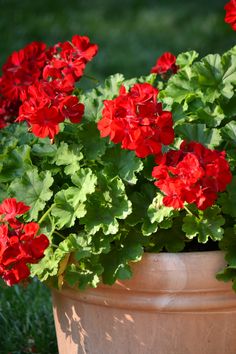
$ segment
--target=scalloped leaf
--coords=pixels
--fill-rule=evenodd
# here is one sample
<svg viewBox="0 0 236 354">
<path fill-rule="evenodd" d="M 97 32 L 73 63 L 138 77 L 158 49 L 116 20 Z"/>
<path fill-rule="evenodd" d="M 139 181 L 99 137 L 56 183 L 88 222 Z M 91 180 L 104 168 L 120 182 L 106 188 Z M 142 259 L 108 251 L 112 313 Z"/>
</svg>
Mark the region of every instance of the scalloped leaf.
<svg viewBox="0 0 236 354">
<path fill-rule="evenodd" d="M 103 101 L 107 99 L 112 99 L 118 95 L 120 87 L 124 82 L 124 75 L 117 73 L 119 74 L 112 75 L 106 79 L 104 84 L 98 86 L 94 89 L 86 93 L 80 97 L 80 101 L 85 104 L 85 111 L 84 118 L 89 121 L 97 122 L 101 117 L 101 112 L 103 108 Z"/>
<path fill-rule="evenodd" d="M 55 156 L 52 162 L 53 163 L 54 163 L 58 166 L 66 166 L 65 169 L 65 173 L 68 175 L 72 175 L 77 171 L 80 169 L 80 165 L 79 161 L 83 158 L 83 154 L 81 152 L 82 146 L 74 144 L 69 146 L 66 142 L 61 142 L 59 147 L 56 152 Z"/>
<path fill-rule="evenodd" d="M 54 205 L 51 213 L 55 218 L 56 225 L 60 229 L 64 227 L 70 227 L 74 225 L 76 219 L 82 217 L 86 214 L 86 210 L 84 201 L 86 200 L 86 193 L 78 188 L 74 187 L 69 187 L 68 189 L 62 190 L 58 192 L 55 196 L 54 201 Z"/>
<path fill-rule="evenodd" d="M 223 137 L 226 141 L 230 141 L 232 144 L 236 145 L 236 123 L 235 121 L 231 121 L 231 122 L 227 124 L 221 129 L 221 133 Z"/>
<path fill-rule="evenodd" d="M 186 67 L 192 65 L 193 62 L 197 59 L 199 55 L 196 51 L 192 50 L 187 52 L 181 53 L 177 56 L 176 63 L 181 69 Z"/>
<path fill-rule="evenodd" d="M 192 239 L 198 235 L 198 242 L 202 243 L 206 243 L 210 237 L 213 241 L 217 241 L 222 239 L 224 231 L 221 227 L 224 224 L 225 220 L 220 214 L 220 208 L 217 206 L 212 206 L 203 211 L 204 212 L 199 211 L 199 216 L 192 215 L 188 215 L 183 218 L 183 224 L 182 229 L 186 234 L 186 238 Z"/>
<path fill-rule="evenodd" d="M 65 280 L 69 285 L 73 287 L 77 286 L 80 290 L 86 289 L 88 286 L 92 287 L 96 287 L 100 281 L 100 277 L 103 271 L 103 266 L 102 268 L 101 264 L 97 263 L 95 259 L 94 259 L 92 263 L 89 258 L 85 261 L 81 261 L 81 262 L 77 264 L 73 264 L 69 265 L 65 273 Z"/>
<path fill-rule="evenodd" d="M 32 276 L 37 276 L 38 279 L 42 282 L 46 281 L 49 277 L 52 277 L 57 275 L 60 260 L 64 258 L 64 253 L 61 258 L 56 259 L 53 252 L 53 248 L 52 247 L 48 247 L 45 251 L 44 253 L 44 257 L 38 263 L 30 265 L 31 275 Z"/>
<path fill-rule="evenodd" d="M 170 252 L 182 252 L 185 246 L 185 238 L 183 232 L 177 228 L 174 232 L 171 230 L 159 229 L 155 236 L 154 237 L 155 246 L 153 251 L 158 252 L 160 252 L 164 250 Z"/>
<path fill-rule="evenodd" d="M 225 193 L 221 193 L 219 199 L 219 201 L 222 207 L 222 211 L 227 214 L 233 216 L 231 217 L 236 217 L 236 176 L 234 176 L 230 184 L 227 186 L 226 191 Z"/>
<path fill-rule="evenodd" d="M 74 185 L 78 187 L 80 191 L 79 193 L 79 197 L 81 201 L 85 201 L 87 198 L 87 194 L 92 194 L 95 190 L 95 189 L 97 182 L 97 177 L 92 171 L 90 168 L 83 168 L 76 172 L 71 178 L 72 181 Z"/>
<path fill-rule="evenodd" d="M 102 275 L 103 283 L 111 285 L 118 279 L 127 279 L 131 277 L 132 273 L 129 264 L 130 261 L 137 261 L 141 259 L 143 254 L 143 248 L 140 242 L 139 236 L 134 233 L 128 234 L 124 240 L 120 242 L 120 248 L 117 243 L 117 247 L 107 254 L 101 256 L 104 271 Z"/>
<path fill-rule="evenodd" d="M 31 208 L 29 212 L 29 216 L 28 220 L 37 220 L 39 212 L 45 209 L 46 202 L 51 198 L 53 193 L 50 189 L 53 183 L 53 179 L 49 171 L 43 171 L 39 173 L 36 167 L 27 172 L 21 177 L 16 179 L 11 183 L 9 188 L 11 193 L 16 199 L 20 201 L 24 201 L 25 204 L 30 206 Z"/>
<path fill-rule="evenodd" d="M 236 267 L 236 256 L 235 252 L 236 246 L 236 232 L 235 234 L 236 229 L 235 226 L 233 230 L 233 228 L 228 228 L 225 230 L 224 237 L 219 243 L 219 248 L 225 252 L 225 259 L 230 266 L 232 267 L 232 266 Z"/>
<path fill-rule="evenodd" d="M 178 125 L 175 129 L 176 134 L 182 138 L 183 139 L 185 139 L 189 141 L 194 141 L 202 143 L 202 144 L 211 149 L 216 148 L 214 147 L 219 146 L 222 141 L 222 138 L 218 129 L 210 129 L 206 127 L 206 124 L 199 124 L 190 123 L 186 124 Z"/>
<path fill-rule="evenodd" d="M 158 222 L 156 223 L 161 223 L 163 222 L 165 218 L 171 218 L 177 213 L 174 209 L 170 207 L 166 207 L 163 203 L 163 196 L 161 193 L 157 193 L 157 195 L 153 200 L 149 207 L 148 206 L 147 214 L 150 219 L 151 223 Z"/>
<path fill-rule="evenodd" d="M 87 200 L 86 205 L 87 214 L 79 221 L 86 226 L 85 227 L 86 232 L 94 234 L 101 229 L 103 230 L 104 234 L 114 234 L 118 232 L 119 226 L 117 219 L 125 219 L 131 212 L 131 204 L 128 200 L 127 196 L 125 192 L 125 188 L 123 183 L 118 176 L 108 180 L 107 176 L 99 174 L 98 182 L 98 189 L 100 193 L 95 193 L 90 195 Z"/>
<path fill-rule="evenodd" d="M 123 180 L 129 183 L 134 184 L 137 182 L 137 178 L 136 173 L 140 172 L 143 168 L 143 164 L 140 158 L 137 158 L 134 152 L 121 149 L 118 144 L 107 151 L 103 158 L 103 162 L 106 167 L 107 165 L 107 170 L 110 175 L 113 176 L 119 175 Z"/>
<path fill-rule="evenodd" d="M 132 203 L 132 213 L 127 217 L 126 221 L 128 225 L 133 226 L 143 222 L 149 206 L 152 202 L 154 197 L 155 197 L 157 189 L 154 185 L 143 184 L 139 192 L 135 192 L 130 195 L 130 199 Z"/>
<path fill-rule="evenodd" d="M 173 98 L 173 100 L 177 103 L 181 103 L 185 100 L 190 100 L 195 97 L 200 95 L 201 96 L 197 82 L 196 76 L 190 67 L 188 67 L 180 71 L 169 79 L 168 84 L 164 92 L 160 92 L 160 96 L 162 99 L 163 93 L 165 97 L 166 96 Z M 185 108 L 186 110 L 187 106 L 185 103 Z"/>
<path fill-rule="evenodd" d="M 81 129 L 78 137 L 80 140 L 81 145 L 83 146 L 82 151 L 85 157 L 89 160 L 94 160 L 102 156 L 105 152 L 107 148 L 107 139 L 103 139 L 100 137 L 100 133 L 97 127 L 97 123 L 89 122 L 89 124 L 85 124 L 83 125 L 83 129 Z M 88 138 L 92 136 L 92 139 Z"/>
<path fill-rule="evenodd" d="M 32 162 L 30 156 L 30 152 L 31 148 L 27 145 L 22 145 L 17 147 L 16 147 L 11 150 L 10 149 L 1 155 L 0 156 L 0 182 L 7 183 L 5 182 L 10 182 L 16 178 L 21 176 L 26 172 L 24 171 L 31 170 L 32 168 Z"/>
</svg>

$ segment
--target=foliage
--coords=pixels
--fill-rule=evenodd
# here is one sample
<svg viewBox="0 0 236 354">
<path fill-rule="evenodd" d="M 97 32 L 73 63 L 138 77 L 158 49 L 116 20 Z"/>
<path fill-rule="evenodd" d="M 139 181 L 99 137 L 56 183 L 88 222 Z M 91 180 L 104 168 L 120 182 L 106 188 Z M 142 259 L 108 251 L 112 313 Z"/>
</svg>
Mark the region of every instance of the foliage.
<svg viewBox="0 0 236 354">
<path fill-rule="evenodd" d="M 225 251 L 228 266 L 218 275 L 219 279 L 234 281 L 234 254 L 233 250 L 235 230 L 235 130 L 234 121 L 235 115 L 236 47 L 222 54 L 210 54 L 200 59 L 196 50 L 183 53 L 176 58 L 171 52 L 165 52 L 158 58 L 149 75 L 128 80 L 121 74 L 112 75 L 92 89 L 83 90 L 79 83 L 87 65 L 98 52 L 98 45 L 91 43 L 87 36 L 74 35 L 70 41 L 61 42 L 49 47 L 41 42 L 33 42 L 9 56 L 2 68 L 0 92 L 0 142 L 0 193 L 2 201 L 0 205 L 0 275 L 9 286 L 29 278 L 30 274 L 59 289 L 68 285 L 82 289 L 88 286 L 96 287 L 100 281 L 111 285 L 118 279 L 126 279 L 132 275 L 131 263 L 141 260 L 143 252 L 173 252 L 203 249 L 201 243 L 208 249 L 212 245 Z M 225 7 L 225 21 L 235 29 L 235 1 L 231 0 Z"/>
</svg>

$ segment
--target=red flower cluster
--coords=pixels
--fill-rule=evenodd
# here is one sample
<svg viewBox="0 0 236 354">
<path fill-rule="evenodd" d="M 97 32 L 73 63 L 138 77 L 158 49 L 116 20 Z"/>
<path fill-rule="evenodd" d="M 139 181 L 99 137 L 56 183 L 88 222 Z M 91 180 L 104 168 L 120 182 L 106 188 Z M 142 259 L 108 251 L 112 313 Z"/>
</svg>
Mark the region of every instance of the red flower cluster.
<svg viewBox="0 0 236 354">
<path fill-rule="evenodd" d="M 184 207 L 184 203 L 194 203 L 202 211 L 213 204 L 217 198 L 217 193 L 224 191 L 226 187 L 230 182 L 232 178 L 229 165 L 225 158 L 225 153 L 223 152 L 208 149 L 201 144 L 196 142 L 189 142 L 191 143 L 182 142 L 179 150 L 171 150 L 166 153 L 157 161 L 159 165 L 153 168 L 152 176 L 158 180 L 154 183 L 166 195 L 163 199 L 164 205 L 177 209 Z"/>
<path fill-rule="evenodd" d="M 2 67 L 2 76 L 0 79 L 0 127 L 4 127 L 10 121 L 17 116 L 21 102 L 20 98 L 21 92 L 25 90 L 28 86 L 32 84 L 41 77 L 43 68 L 46 63 L 49 54 L 44 43 L 37 42 L 33 42 L 17 52 L 13 52 Z"/>
<path fill-rule="evenodd" d="M 28 88 L 27 93 L 27 97 L 23 102 L 19 110 L 19 116 L 16 121 L 21 121 L 26 120 L 30 126 L 33 133 L 37 136 L 43 138 L 48 136 L 49 138 L 53 139 L 55 135 L 59 133 L 59 123 L 63 122 L 67 117 L 74 123 L 78 123 L 81 121 L 84 110 L 84 105 L 78 101 L 78 98 L 68 93 L 66 88 L 57 89 L 55 84 L 53 81 L 41 80 Z M 72 92 L 73 87 L 71 87 L 69 92 Z"/>
<path fill-rule="evenodd" d="M 224 9 L 226 10 L 225 21 L 226 23 L 230 24 L 233 30 L 236 30 L 236 0 L 231 0 L 225 5 Z"/>
<path fill-rule="evenodd" d="M 125 149 L 134 150 L 137 156 L 143 158 L 151 154 L 157 154 L 161 152 L 162 144 L 167 145 L 172 143 L 174 139 L 174 134 L 172 116 L 171 112 L 162 110 L 162 104 L 157 102 L 158 90 L 148 83 L 136 84 L 127 92 L 124 86 L 122 86 L 118 97 L 112 100 L 104 100 L 104 108 L 102 112 L 102 118 L 98 123 L 98 128 L 102 137 L 110 136 L 111 141 L 115 143 L 121 143 L 121 147 Z"/>
<path fill-rule="evenodd" d="M 27 121 L 32 131 L 35 135 L 43 138 L 47 136 L 52 139 L 59 131 L 59 124 L 68 118 L 72 123 L 80 123 L 84 110 L 84 105 L 80 103 L 77 97 L 72 94 L 75 87 L 75 82 L 80 79 L 87 64 L 96 54 L 98 49 L 97 45 L 91 44 L 88 37 L 76 35 L 70 41 L 59 43 L 54 46 L 47 49 L 45 44 L 33 42 L 18 52 L 13 53 L 3 67 L 3 75 L 1 79 L 0 102 L 0 127 L 5 126 L 9 116 L 12 116 L 12 106 L 15 107 L 15 116 L 19 115 L 16 121 Z"/>
<path fill-rule="evenodd" d="M 170 72 L 174 74 L 178 71 L 178 67 L 176 64 L 176 58 L 173 54 L 169 52 L 164 52 L 157 60 L 155 66 L 151 69 L 151 73 L 154 73 L 162 75 L 168 73 L 166 72 Z"/>
<path fill-rule="evenodd" d="M 21 223 L 16 217 L 27 212 L 30 208 L 22 202 L 17 202 L 15 198 L 10 198 L 4 200 L 0 206 L 0 275 L 9 286 L 13 285 L 29 277 L 30 273 L 27 263 L 35 264 L 44 256 L 45 249 L 49 246 L 49 239 L 43 234 L 37 235 L 39 228 L 39 224 L 32 222 L 25 224 Z"/>
</svg>

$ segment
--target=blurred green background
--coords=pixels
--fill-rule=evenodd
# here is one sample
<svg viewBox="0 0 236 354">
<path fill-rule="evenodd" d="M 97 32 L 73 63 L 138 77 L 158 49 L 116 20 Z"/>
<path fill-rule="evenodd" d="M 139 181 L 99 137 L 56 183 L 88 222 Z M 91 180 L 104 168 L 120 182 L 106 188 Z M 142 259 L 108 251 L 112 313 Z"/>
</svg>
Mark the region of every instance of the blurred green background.
<svg viewBox="0 0 236 354">
<path fill-rule="evenodd" d="M 121 71 L 127 78 L 148 74 L 155 63 L 157 57 L 165 51 L 170 51 L 175 54 L 192 49 L 198 51 L 202 56 L 209 53 L 221 53 L 234 45 L 236 34 L 224 21 L 225 12 L 223 8 L 227 1 L 215 0 L 109 0 L 0 0 L 0 66 L 4 63 L 8 55 L 32 41 L 42 41 L 50 45 L 60 41 L 68 40 L 75 34 L 88 35 L 92 42 L 99 44 L 99 53 L 86 69 L 86 73 L 96 77 L 101 80 L 106 76 Z M 0 294 L 0 354 L 19 354 L 23 353 L 56 354 L 57 350 L 52 315 L 49 290 L 34 281 L 27 289 L 19 287 L 1 289 Z"/>
<path fill-rule="evenodd" d="M 202 55 L 212 52 L 222 52 L 234 44 L 235 34 L 228 25 L 224 23 L 224 6 L 226 1 L 218 0 L 118 0 L 24 0 L 0 0 L 0 66 L 4 62 L 7 56 L 13 51 L 18 49 L 35 40 L 45 42 L 49 45 L 69 39 L 75 34 L 88 35 L 92 42 L 99 44 L 99 54 L 90 66 L 88 70 L 96 76 L 101 78 L 116 72 L 123 72 L 127 77 L 148 74 L 157 57 L 165 51 L 170 51 L 176 54 L 191 49 L 195 49 Z"/>
</svg>

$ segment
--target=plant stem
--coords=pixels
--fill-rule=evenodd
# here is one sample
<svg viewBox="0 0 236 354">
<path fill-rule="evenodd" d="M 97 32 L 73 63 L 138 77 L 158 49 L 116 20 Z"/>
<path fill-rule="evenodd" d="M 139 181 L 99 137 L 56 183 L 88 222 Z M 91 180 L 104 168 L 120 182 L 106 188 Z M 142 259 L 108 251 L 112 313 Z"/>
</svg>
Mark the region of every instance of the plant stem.
<svg viewBox="0 0 236 354">
<path fill-rule="evenodd" d="M 49 209 L 45 212 L 38 222 L 38 224 L 41 224 L 43 221 L 45 219 L 52 209 L 54 205 L 52 204 Z"/>
<path fill-rule="evenodd" d="M 55 243 L 50 243 L 51 246 L 55 248 L 58 248 L 58 245 L 53 244 Z"/>
<path fill-rule="evenodd" d="M 62 235 L 62 234 L 55 230 L 52 232 L 64 239 L 66 239 L 66 237 Z"/>
<path fill-rule="evenodd" d="M 97 83 L 99 83 L 99 79 L 98 81 L 95 77 L 87 75 L 88 74 L 84 74 L 83 77 L 85 77 Z"/>
<path fill-rule="evenodd" d="M 191 212 L 191 209 L 190 211 L 188 207 L 184 205 L 184 209 L 186 210 L 188 214 L 195 217 L 196 218 L 200 220 L 200 219 L 197 214 L 196 216 L 195 214 Z"/>
<path fill-rule="evenodd" d="M 193 216 L 195 216 L 188 208 L 188 207 L 184 205 L 184 209 L 188 212 L 187 213 Z"/>
</svg>

